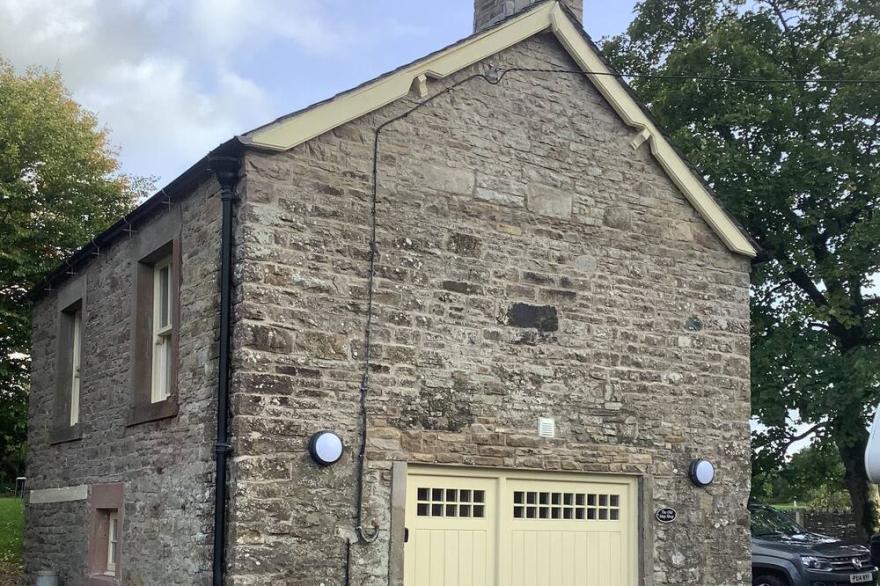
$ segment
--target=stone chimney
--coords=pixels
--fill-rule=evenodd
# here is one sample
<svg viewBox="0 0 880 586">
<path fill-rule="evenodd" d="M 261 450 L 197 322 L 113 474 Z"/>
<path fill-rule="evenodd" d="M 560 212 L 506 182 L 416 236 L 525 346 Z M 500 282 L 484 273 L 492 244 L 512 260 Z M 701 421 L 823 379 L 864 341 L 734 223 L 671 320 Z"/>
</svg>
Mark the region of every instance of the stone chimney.
<svg viewBox="0 0 880 586">
<path fill-rule="evenodd" d="M 480 32 L 490 27 L 504 19 L 543 1 L 541 0 L 474 0 L 475 9 L 474 18 L 474 32 Z M 583 0 L 561 0 L 561 2 L 570 8 L 581 22 L 583 17 Z"/>
</svg>

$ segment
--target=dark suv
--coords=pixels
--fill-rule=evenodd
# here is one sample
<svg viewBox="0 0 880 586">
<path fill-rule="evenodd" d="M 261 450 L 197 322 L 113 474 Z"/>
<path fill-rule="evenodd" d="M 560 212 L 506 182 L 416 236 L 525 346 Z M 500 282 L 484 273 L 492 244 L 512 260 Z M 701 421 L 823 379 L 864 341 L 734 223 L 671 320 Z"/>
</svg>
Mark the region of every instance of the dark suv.
<svg viewBox="0 0 880 586">
<path fill-rule="evenodd" d="M 766 505 L 751 503 L 749 507 L 751 519 L 753 586 L 827 586 L 847 584 L 875 584 L 877 569 L 872 565 L 870 551 L 864 546 L 847 544 L 840 540 L 808 532 L 783 513 Z"/>
</svg>

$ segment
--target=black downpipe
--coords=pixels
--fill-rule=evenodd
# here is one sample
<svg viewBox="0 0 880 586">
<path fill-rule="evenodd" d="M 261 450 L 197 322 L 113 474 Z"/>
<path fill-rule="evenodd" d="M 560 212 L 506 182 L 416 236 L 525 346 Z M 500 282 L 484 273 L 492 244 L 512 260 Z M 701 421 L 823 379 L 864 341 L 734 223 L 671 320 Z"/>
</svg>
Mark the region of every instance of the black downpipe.
<svg viewBox="0 0 880 586">
<path fill-rule="evenodd" d="M 210 160 L 210 167 L 221 187 L 222 215 L 220 269 L 220 318 L 217 405 L 217 431 L 215 445 L 216 468 L 213 543 L 213 586 L 222 586 L 224 580 L 225 558 L 227 485 L 226 481 L 228 456 L 231 451 L 228 426 L 228 409 L 230 366 L 232 295 L 232 251 L 233 229 L 233 206 L 235 199 L 235 188 L 239 180 L 240 159 L 236 157 L 217 157 Z"/>
</svg>

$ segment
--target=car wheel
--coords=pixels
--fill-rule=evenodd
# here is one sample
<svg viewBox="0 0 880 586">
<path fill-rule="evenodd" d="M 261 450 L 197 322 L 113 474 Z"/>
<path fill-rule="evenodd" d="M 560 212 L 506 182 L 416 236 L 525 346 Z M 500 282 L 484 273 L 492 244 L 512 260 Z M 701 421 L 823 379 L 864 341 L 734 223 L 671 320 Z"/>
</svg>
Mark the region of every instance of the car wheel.
<svg viewBox="0 0 880 586">
<path fill-rule="evenodd" d="M 788 586 L 788 582 L 774 575 L 761 575 L 753 578 L 753 586 Z"/>
</svg>

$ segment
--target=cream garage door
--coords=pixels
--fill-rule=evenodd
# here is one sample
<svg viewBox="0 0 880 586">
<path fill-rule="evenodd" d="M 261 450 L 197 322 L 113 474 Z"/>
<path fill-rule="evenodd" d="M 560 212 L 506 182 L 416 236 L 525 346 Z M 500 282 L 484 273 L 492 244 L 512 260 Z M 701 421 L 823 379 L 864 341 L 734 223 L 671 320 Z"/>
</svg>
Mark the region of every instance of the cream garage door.
<svg viewBox="0 0 880 586">
<path fill-rule="evenodd" d="M 406 511 L 405 586 L 635 586 L 637 582 L 636 555 L 636 497 L 635 480 L 624 477 L 526 473 L 411 466 L 408 473 Z"/>
</svg>

